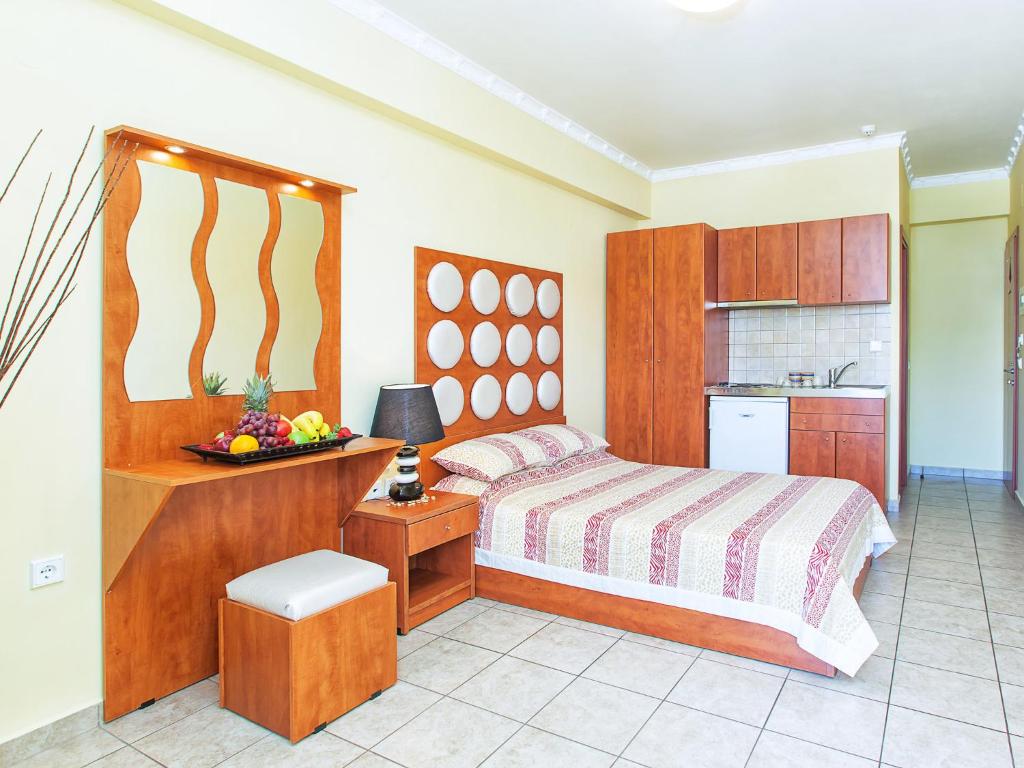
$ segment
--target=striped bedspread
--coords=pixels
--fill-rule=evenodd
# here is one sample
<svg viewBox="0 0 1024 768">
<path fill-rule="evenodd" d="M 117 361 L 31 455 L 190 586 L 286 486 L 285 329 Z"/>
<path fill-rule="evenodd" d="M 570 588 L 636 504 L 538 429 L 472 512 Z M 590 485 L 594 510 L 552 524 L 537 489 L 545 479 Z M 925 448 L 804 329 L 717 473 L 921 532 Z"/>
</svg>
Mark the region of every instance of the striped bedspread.
<svg viewBox="0 0 1024 768">
<path fill-rule="evenodd" d="M 628 581 L 630 589 L 619 593 L 769 625 L 793 635 L 802 648 L 852 676 L 878 644 L 851 591 L 867 554 L 878 556 L 896 542 L 878 504 L 864 486 L 845 480 L 655 466 L 623 461 L 601 451 L 565 460 L 558 465 L 519 472 L 489 484 L 454 476 L 446 477 L 437 488 L 480 495 L 480 526 L 476 536 L 479 563 L 530 573 L 534 563 L 533 574 L 551 580 L 556 568 L 569 577 L 556 580 L 608 591 L 607 585 Z"/>
</svg>

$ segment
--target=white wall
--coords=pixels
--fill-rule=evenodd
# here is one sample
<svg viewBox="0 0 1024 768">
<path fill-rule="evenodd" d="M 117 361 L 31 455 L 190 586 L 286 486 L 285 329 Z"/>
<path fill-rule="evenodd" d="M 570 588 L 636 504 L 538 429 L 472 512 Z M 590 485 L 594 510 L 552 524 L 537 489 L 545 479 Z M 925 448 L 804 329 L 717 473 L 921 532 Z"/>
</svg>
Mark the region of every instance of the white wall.
<svg viewBox="0 0 1024 768">
<path fill-rule="evenodd" d="M 565 400 L 568 420 L 590 430 L 603 431 L 604 369 L 604 235 L 633 226 L 631 218 L 415 130 L 106 0 L 37 0 L 0 13 L 0 69 L 4 74 L 4 119 L 0 124 L 0 168 L 10 168 L 37 126 L 47 130 L 18 187 L 0 209 L 0 234 L 7 243 L 21 236 L 46 169 L 66 170 L 88 126 L 131 125 L 359 187 L 359 193 L 345 198 L 343 214 L 342 403 L 344 423 L 365 432 L 380 385 L 413 378 L 412 247 L 422 245 L 564 272 Z M 101 249 L 95 238 L 76 292 L 1 414 L 10 428 L 0 450 L 5 493 L 0 510 L 0 616 L 5 617 L 0 650 L 0 742 L 94 703 L 101 698 L 100 469 Z M 29 592 L 28 560 L 58 553 L 67 556 L 66 583 Z M 10 275 L 16 249 L 3 247 L 0 274 Z"/>
</svg>

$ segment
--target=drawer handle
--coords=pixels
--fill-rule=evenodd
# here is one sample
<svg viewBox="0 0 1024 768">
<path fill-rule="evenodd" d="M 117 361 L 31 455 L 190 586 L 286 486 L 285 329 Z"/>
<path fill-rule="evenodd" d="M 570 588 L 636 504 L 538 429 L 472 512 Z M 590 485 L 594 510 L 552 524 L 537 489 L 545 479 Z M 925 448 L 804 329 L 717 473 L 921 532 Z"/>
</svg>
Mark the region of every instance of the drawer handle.
<svg viewBox="0 0 1024 768">
<path fill-rule="evenodd" d="M 451 529 L 451 525 L 449 524 L 445 524 L 445 529 L 446 531 L 450 531 Z"/>
</svg>

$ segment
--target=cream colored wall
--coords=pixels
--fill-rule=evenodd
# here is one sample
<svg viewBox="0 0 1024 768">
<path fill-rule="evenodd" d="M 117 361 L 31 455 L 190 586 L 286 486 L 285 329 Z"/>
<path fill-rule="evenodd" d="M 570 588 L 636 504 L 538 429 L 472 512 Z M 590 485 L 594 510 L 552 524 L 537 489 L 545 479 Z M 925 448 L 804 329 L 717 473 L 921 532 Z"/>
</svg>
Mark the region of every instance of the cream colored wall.
<svg viewBox="0 0 1024 768">
<path fill-rule="evenodd" d="M 1014 166 L 1011 170 L 1009 182 L 1008 231 L 1010 235 L 1016 231 L 1024 229 L 1024 153 L 1019 153 Z M 1018 427 L 1018 449 L 1017 464 L 1019 469 L 1018 473 L 1017 494 L 1020 500 L 1024 486 L 1024 416 L 1019 416 Z M 1018 414 L 1024 414 L 1024 372 L 1018 370 L 1017 375 L 1018 384 L 1017 388 L 1018 406 Z M 1022 306 L 1018 321 L 1021 329 L 1024 330 L 1024 308 Z M 1024 251 L 1024 243 L 1020 250 Z M 1020 265 L 1018 262 L 1018 274 Z"/>
<path fill-rule="evenodd" d="M 999 472 L 1003 463 L 1003 385 L 1001 373 L 1003 310 L 1001 301 L 1003 250 L 1006 237 L 1006 217 L 914 226 L 911 231 L 910 292 L 910 390 L 908 459 L 911 465 L 962 468 Z"/>
<path fill-rule="evenodd" d="M 686 178 L 654 184 L 652 196 L 652 225 L 659 226 L 704 221 L 717 228 L 758 225 L 886 212 L 891 216 L 891 313 L 893 318 L 899 318 L 899 224 L 902 220 L 900 194 L 901 163 L 899 149 L 892 148 L 738 171 Z M 891 349 L 891 392 L 887 412 L 887 462 L 888 494 L 891 500 L 897 495 L 899 404 L 897 396 L 899 335 L 898 324 L 894 321 Z"/>
<path fill-rule="evenodd" d="M 40 0 L 0 16 L 0 71 L 4 72 L 5 119 L 0 125 L 0 168 L 10 168 L 37 126 L 48 130 L 0 214 L 0 233 L 20 238 L 47 169 L 65 170 L 90 124 L 102 128 L 125 123 L 357 186 L 360 192 L 345 199 L 343 219 L 342 396 L 344 422 L 358 431 L 367 430 L 379 385 L 410 380 L 413 374 L 412 247 L 420 244 L 564 272 L 565 400 L 569 421 L 602 432 L 604 387 L 604 233 L 634 227 L 634 219 L 353 104 L 115 3 L 98 0 Z M 12 430 L 0 451 L 5 486 L 0 543 L 0 614 L 6 618 L 0 653 L 0 742 L 94 703 L 101 698 L 100 467 L 101 250 L 99 238 L 94 238 L 74 297 L 65 308 L 2 413 Z M 34 591 L 28 589 L 28 560 L 59 553 L 67 558 L 66 582 Z M 57 455 L 27 449 L 18 441 L 44 439 Z M 14 249 L 4 248 L 0 274 L 11 274 Z M 144 440 L 146 435 L 123 435 L 124 440 Z"/>
</svg>

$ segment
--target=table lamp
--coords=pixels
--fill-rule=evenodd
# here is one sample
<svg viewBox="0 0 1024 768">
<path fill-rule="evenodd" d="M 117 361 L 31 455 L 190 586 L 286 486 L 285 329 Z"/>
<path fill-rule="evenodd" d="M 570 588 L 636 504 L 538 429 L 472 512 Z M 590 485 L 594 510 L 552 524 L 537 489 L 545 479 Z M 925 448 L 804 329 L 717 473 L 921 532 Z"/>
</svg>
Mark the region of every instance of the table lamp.
<svg viewBox="0 0 1024 768">
<path fill-rule="evenodd" d="M 424 487 L 420 481 L 417 466 L 420 462 L 418 445 L 438 441 L 445 437 L 435 398 L 431 386 L 424 384 L 397 384 L 381 386 L 370 432 L 370 436 L 404 440 L 407 444 L 397 452 L 398 474 L 395 483 L 389 488 L 389 496 L 396 502 L 414 502 L 423 495 Z"/>
</svg>

